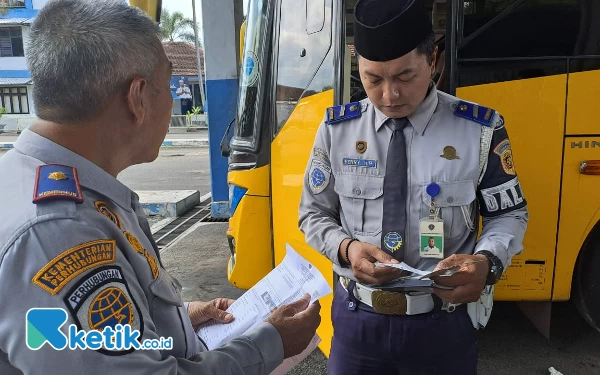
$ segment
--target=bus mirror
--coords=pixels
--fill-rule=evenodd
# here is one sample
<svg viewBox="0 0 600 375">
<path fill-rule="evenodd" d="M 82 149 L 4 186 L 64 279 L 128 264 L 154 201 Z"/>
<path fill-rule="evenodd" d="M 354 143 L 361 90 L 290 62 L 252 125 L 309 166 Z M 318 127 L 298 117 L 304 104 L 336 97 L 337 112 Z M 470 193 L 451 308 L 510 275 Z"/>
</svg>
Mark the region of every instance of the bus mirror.
<svg viewBox="0 0 600 375">
<path fill-rule="evenodd" d="M 220 146 L 221 151 L 221 155 L 225 157 L 229 157 L 230 155 L 229 136 L 228 138 L 229 132 L 231 127 L 235 121 L 235 118 L 231 120 L 231 121 L 227 128 L 225 133 L 222 139 Z"/>
</svg>

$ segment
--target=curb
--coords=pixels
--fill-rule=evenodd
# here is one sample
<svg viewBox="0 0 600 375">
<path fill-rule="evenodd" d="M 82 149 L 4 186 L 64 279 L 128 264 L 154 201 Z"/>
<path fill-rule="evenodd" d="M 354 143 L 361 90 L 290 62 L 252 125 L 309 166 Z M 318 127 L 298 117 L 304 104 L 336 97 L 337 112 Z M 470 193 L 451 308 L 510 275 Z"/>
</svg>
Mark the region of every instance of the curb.
<svg viewBox="0 0 600 375">
<path fill-rule="evenodd" d="M 166 140 L 161 144 L 161 148 L 195 148 L 208 147 L 209 143 L 208 139 L 175 139 L 171 140 Z M 4 142 L 0 144 L 0 150 L 6 150 L 14 148 L 15 142 Z"/>
<path fill-rule="evenodd" d="M 174 148 L 176 147 L 183 148 L 208 147 L 209 143 L 208 139 L 174 139 L 170 140 L 166 140 L 162 142 L 161 148 Z"/>
<path fill-rule="evenodd" d="M 199 190 L 176 190 L 174 191 L 140 191 L 136 192 L 140 198 L 140 204 L 142 208 L 147 216 L 178 217 L 184 214 L 199 203 L 201 199 Z"/>
</svg>

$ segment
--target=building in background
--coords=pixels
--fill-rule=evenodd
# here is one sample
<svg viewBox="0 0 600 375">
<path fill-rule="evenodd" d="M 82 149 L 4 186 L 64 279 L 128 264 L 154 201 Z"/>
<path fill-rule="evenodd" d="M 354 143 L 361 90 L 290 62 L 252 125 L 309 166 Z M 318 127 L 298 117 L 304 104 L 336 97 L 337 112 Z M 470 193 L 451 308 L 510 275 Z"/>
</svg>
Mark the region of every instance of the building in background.
<svg viewBox="0 0 600 375">
<path fill-rule="evenodd" d="M 26 43 L 29 33 L 29 27 L 39 10 L 46 4 L 48 0 L 0 0 L 0 105 L 6 112 L 0 120 L 0 130 L 20 130 L 28 126 L 35 117 L 34 112 L 34 105 L 32 97 L 32 84 L 31 77 L 27 67 L 25 55 L 27 47 Z"/>
<path fill-rule="evenodd" d="M 171 81 L 171 90 L 174 101 L 172 115 L 184 115 L 194 107 L 203 107 L 200 91 L 200 87 L 198 78 L 197 57 L 194 45 L 184 42 L 164 42 L 163 45 L 167 56 L 173 64 L 173 73 Z M 204 80 L 203 50 L 200 50 L 200 54 L 203 80 Z"/>
</svg>

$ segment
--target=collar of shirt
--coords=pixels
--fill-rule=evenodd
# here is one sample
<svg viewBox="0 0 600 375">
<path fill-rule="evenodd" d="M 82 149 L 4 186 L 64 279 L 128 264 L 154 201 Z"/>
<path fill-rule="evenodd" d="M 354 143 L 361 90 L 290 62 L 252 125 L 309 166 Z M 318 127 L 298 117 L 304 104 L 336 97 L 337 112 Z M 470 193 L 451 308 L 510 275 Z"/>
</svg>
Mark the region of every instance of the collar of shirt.
<svg viewBox="0 0 600 375">
<path fill-rule="evenodd" d="M 438 103 L 438 98 L 436 86 L 432 85 L 427 96 L 414 113 L 408 117 L 409 121 L 417 132 L 422 136 L 427 126 L 433 115 Z M 376 129 L 378 132 L 389 118 L 373 105 L 375 112 L 375 123 Z"/>
<path fill-rule="evenodd" d="M 132 213 L 132 201 L 137 195 L 115 178 L 92 162 L 58 144 L 26 128 L 18 138 L 13 147 L 18 151 L 41 161 L 47 164 L 61 164 L 71 166 L 76 168 L 80 185 L 105 196 L 116 203 L 125 210 Z"/>
</svg>

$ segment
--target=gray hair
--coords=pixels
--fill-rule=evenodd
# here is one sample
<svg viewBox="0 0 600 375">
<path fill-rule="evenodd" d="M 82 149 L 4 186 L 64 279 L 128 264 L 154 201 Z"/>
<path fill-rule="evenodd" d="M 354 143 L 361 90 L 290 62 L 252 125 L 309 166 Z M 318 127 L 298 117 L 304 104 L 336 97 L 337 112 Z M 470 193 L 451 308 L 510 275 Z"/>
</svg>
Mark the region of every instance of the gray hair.
<svg viewBox="0 0 600 375">
<path fill-rule="evenodd" d="M 33 82 L 33 97 L 38 117 L 48 121 L 69 124 L 90 120 L 104 108 L 110 97 L 118 91 L 126 88 L 130 80 L 136 77 L 144 77 L 155 87 L 154 77 L 160 64 L 160 56 L 165 53 L 158 38 L 159 32 L 158 24 L 141 10 L 125 3 L 121 0 L 51 0 L 39 13 L 31 26 L 27 52 L 27 61 Z"/>
</svg>

